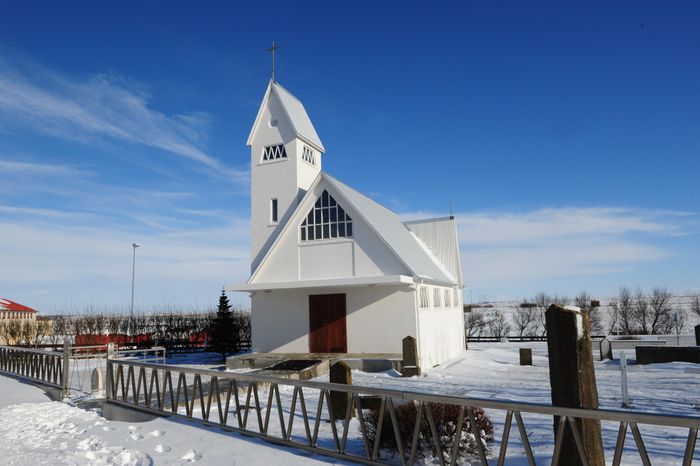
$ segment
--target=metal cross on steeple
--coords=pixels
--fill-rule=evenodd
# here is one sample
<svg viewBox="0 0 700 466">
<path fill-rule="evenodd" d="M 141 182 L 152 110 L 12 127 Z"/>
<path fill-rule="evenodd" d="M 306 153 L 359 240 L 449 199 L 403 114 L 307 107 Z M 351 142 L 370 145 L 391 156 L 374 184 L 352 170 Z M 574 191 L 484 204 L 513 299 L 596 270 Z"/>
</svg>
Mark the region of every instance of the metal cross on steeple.
<svg viewBox="0 0 700 466">
<path fill-rule="evenodd" d="M 268 48 L 267 51 L 271 52 L 272 56 L 272 66 L 271 75 L 272 81 L 275 81 L 275 51 L 280 47 L 275 44 L 274 40 L 273 39 L 272 46 L 269 50 Z"/>
</svg>

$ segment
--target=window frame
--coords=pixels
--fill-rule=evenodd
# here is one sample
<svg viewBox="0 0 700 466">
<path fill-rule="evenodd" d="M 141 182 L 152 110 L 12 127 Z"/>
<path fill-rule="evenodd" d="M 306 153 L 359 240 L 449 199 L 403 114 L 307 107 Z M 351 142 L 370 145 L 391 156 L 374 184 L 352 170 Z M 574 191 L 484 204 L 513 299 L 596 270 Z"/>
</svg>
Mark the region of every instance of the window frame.
<svg viewBox="0 0 700 466">
<path fill-rule="evenodd" d="M 279 162 L 288 160 L 288 156 L 286 150 L 285 144 L 280 143 L 266 146 L 263 146 L 262 151 L 260 158 L 260 163 L 262 164 L 274 162 Z M 277 151 L 274 151 L 270 157 L 266 158 L 266 152 L 274 150 L 272 149 L 279 149 L 279 156 L 275 156 Z"/>
<path fill-rule="evenodd" d="M 303 244 L 308 244 L 317 241 L 326 241 L 351 240 L 354 236 L 352 218 L 332 196 L 325 188 L 318 197 L 298 227 L 299 241 Z"/>
</svg>

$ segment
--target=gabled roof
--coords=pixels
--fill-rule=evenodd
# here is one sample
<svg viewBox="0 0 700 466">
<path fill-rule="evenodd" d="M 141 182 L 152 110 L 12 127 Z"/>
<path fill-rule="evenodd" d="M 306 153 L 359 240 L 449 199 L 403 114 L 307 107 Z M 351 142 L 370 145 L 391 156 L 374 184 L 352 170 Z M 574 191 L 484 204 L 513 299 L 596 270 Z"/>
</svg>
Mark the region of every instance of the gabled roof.
<svg viewBox="0 0 700 466">
<path fill-rule="evenodd" d="M 317 186 L 325 183 L 340 196 L 336 200 L 341 203 L 347 203 L 378 236 L 415 277 L 425 281 L 455 285 L 461 285 L 459 278 L 452 275 L 430 250 L 401 220 L 397 214 L 334 178 L 324 172 L 320 172 L 317 178 L 307 192 L 273 243 L 267 250 L 264 256 L 253 271 L 246 286 L 236 290 L 248 289 L 254 281 L 257 274 L 262 268 L 288 230 L 298 226 L 299 219 L 305 216 L 307 212 L 301 212 L 301 208 L 307 204 L 306 200 L 315 193 Z"/>
<path fill-rule="evenodd" d="M 276 97 L 286 115 L 287 119 L 298 137 L 308 143 L 321 152 L 325 152 L 325 149 L 301 101 L 274 80 L 271 80 L 269 84 L 247 141 L 247 145 L 251 146 L 253 136 L 260 122 L 263 111 L 272 95 Z"/>
<path fill-rule="evenodd" d="M 435 256 L 429 249 L 401 220 L 397 214 L 327 174 L 321 173 L 341 194 L 375 231 L 414 274 L 416 276 L 423 279 L 436 282 L 457 284 L 458 281 Z"/>
<path fill-rule="evenodd" d="M 23 312 L 32 312 L 36 313 L 37 311 L 33 309 L 15 302 L 8 300 L 9 299 L 0 298 L 0 311 Z"/>
</svg>

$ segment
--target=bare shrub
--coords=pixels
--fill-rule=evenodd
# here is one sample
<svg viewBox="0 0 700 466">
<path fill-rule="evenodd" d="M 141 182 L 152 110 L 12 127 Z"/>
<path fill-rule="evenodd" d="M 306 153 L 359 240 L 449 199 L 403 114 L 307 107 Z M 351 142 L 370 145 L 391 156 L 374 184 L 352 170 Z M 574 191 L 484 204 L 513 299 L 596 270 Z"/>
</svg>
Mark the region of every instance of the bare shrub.
<svg viewBox="0 0 700 466">
<path fill-rule="evenodd" d="M 442 449 L 448 455 L 457 438 L 459 406 L 439 403 L 431 403 L 431 410 Z M 415 403 L 410 402 L 396 407 L 396 415 L 399 433 L 406 454 L 412 441 L 416 423 L 417 407 Z M 465 415 L 459 434 L 459 449 L 461 455 L 473 455 L 477 450 L 475 433 L 468 416 Z M 431 452 L 436 455 L 429 423 L 424 410 L 420 420 L 418 450 L 420 456 L 425 460 L 425 452 Z M 363 412 L 363 417 L 367 431 L 367 437 L 371 446 L 376 441 L 380 406 L 378 401 Z M 493 441 L 493 425 L 484 411 L 480 408 L 475 408 L 476 432 L 485 444 Z M 390 415 L 385 412 L 381 434 L 381 446 L 391 450 L 397 450 L 397 445 L 393 426 Z"/>
</svg>

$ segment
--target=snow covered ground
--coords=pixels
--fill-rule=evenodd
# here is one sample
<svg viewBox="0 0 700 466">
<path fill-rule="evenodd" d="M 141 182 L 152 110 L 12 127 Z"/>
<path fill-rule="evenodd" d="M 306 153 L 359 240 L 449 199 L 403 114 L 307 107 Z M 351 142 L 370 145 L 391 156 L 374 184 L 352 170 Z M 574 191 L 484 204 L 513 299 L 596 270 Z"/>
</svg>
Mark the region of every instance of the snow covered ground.
<svg viewBox="0 0 700 466">
<path fill-rule="evenodd" d="M 461 356 L 427 372 L 423 376 L 404 379 L 391 372 L 377 374 L 353 373 L 353 382 L 359 385 L 484 398 L 551 404 L 546 342 L 526 343 L 470 344 L 470 349 Z M 636 365 L 634 359 L 628 359 L 628 382 L 631 405 L 629 409 L 671 415 L 700 416 L 700 373 L 697 365 L 686 363 Z M 653 465 L 680 464 L 688 433 L 687 429 L 676 429 L 639 425 Z M 597 386 L 601 408 L 621 409 L 621 379 L 618 361 L 595 361 Z M 523 418 L 530 436 L 530 441 L 539 464 L 547 464 L 553 448 L 552 417 L 524 414 Z M 507 464 L 522 465 L 527 464 L 517 430 L 511 431 Z M 603 423 L 603 436 L 607 460 L 611 463 L 619 423 Z M 641 464 L 629 430 L 622 464 L 635 465 Z M 499 439 L 502 435 L 505 412 L 487 411 L 496 427 L 495 438 Z M 519 366 L 519 347 L 533 348 L 533 366 Z M 700 445 L 695 452 L 696 460 L 700 460 Z"/>
<path fill-rule="evenodd" d="M 97 464 L 137 465 L 158 464 L 308 464 L 334 462 L 329 458 L 307 454 L 299 450 L 274 446 L 268 443 L 183 420 L 160 418 L 144 423 L 127 423 L 105 420 L 93 411 L 87 411 L 62 403 L 50 402 L 40 389 L 0 376 L 0 450 L 3 454 L 2 464 L 14 465 L 45 464 Z M 373 374 L 353 371 L 353 383 L 357 385 L 473 397 L 523 401 L 547 404 L 551 402 L 545 343 L 470 344 L 470 349 L 455 359 L 425 372 L 423 376 L 404 379 L 394 371 Z M 700 400 L 697 395 L 700 384 L 700 374 L 694 364 L 679 363 L 638 366 L 631 360 L 628 376 L 632 410 L 670 414 L 700 416 Z M 663 465 L 680 464 L 688 430 L 645 426 L 639 426 L 653 463 Z M 621 404 L 620 375 L 618 361 L 596 362 L 596 375 L 601 407 L 619 409 Z M 532 446 L 539 464 L 548 464 L 553 446 L 552 417 L 524 414 L 524 419 Z M 517 430 L 511 432 L 507 465 L 527 465 Z M 184 366 L 218 368 L 216 358 L 202 354 L 178 357 L 177 363 Z M 604 442 L 610 463 L 618 428 L 617 424 L 603 423 Z M 357 422 L 353 421 L 349 433 L 349 451 L 361 454 L 362 448 Z M 533 348 L 534 366 L 518 366 L 518 347 Z M 641 464 L 629 433 L 623 465 Z M 501 438 L 505 413 L 491 410 L 487 412 L 495 425 L 495 438 Z M 320 443 L 330 447 L 329 425 L 322 423 Z M 283 405 L 288 408 L 292 392 L 288 387 L 279 386 Z M 307 404 L 316 406 L 312 393 L 308 393 Z M 499 446 L 497 441 L 490 447 L 497 452 Z M 700 447 L 695 454 L 700 459 Z"/>
<path fill-rule="evenodd" d="M 215 465 L 309 465 L 330 463 L 328 458 L 308 454 L 299 450 L 278 447 L 268 443 L 177 419 L 158 418 L 145 423 L 129 423 L 106 420 L 96 413 L 59 402 L 51 402 L 41 389 L 0 375 L 0 462 L 3 466 L 22 465 L 105 465 L 129 466 L 198 464 Z"/>
</svg>

